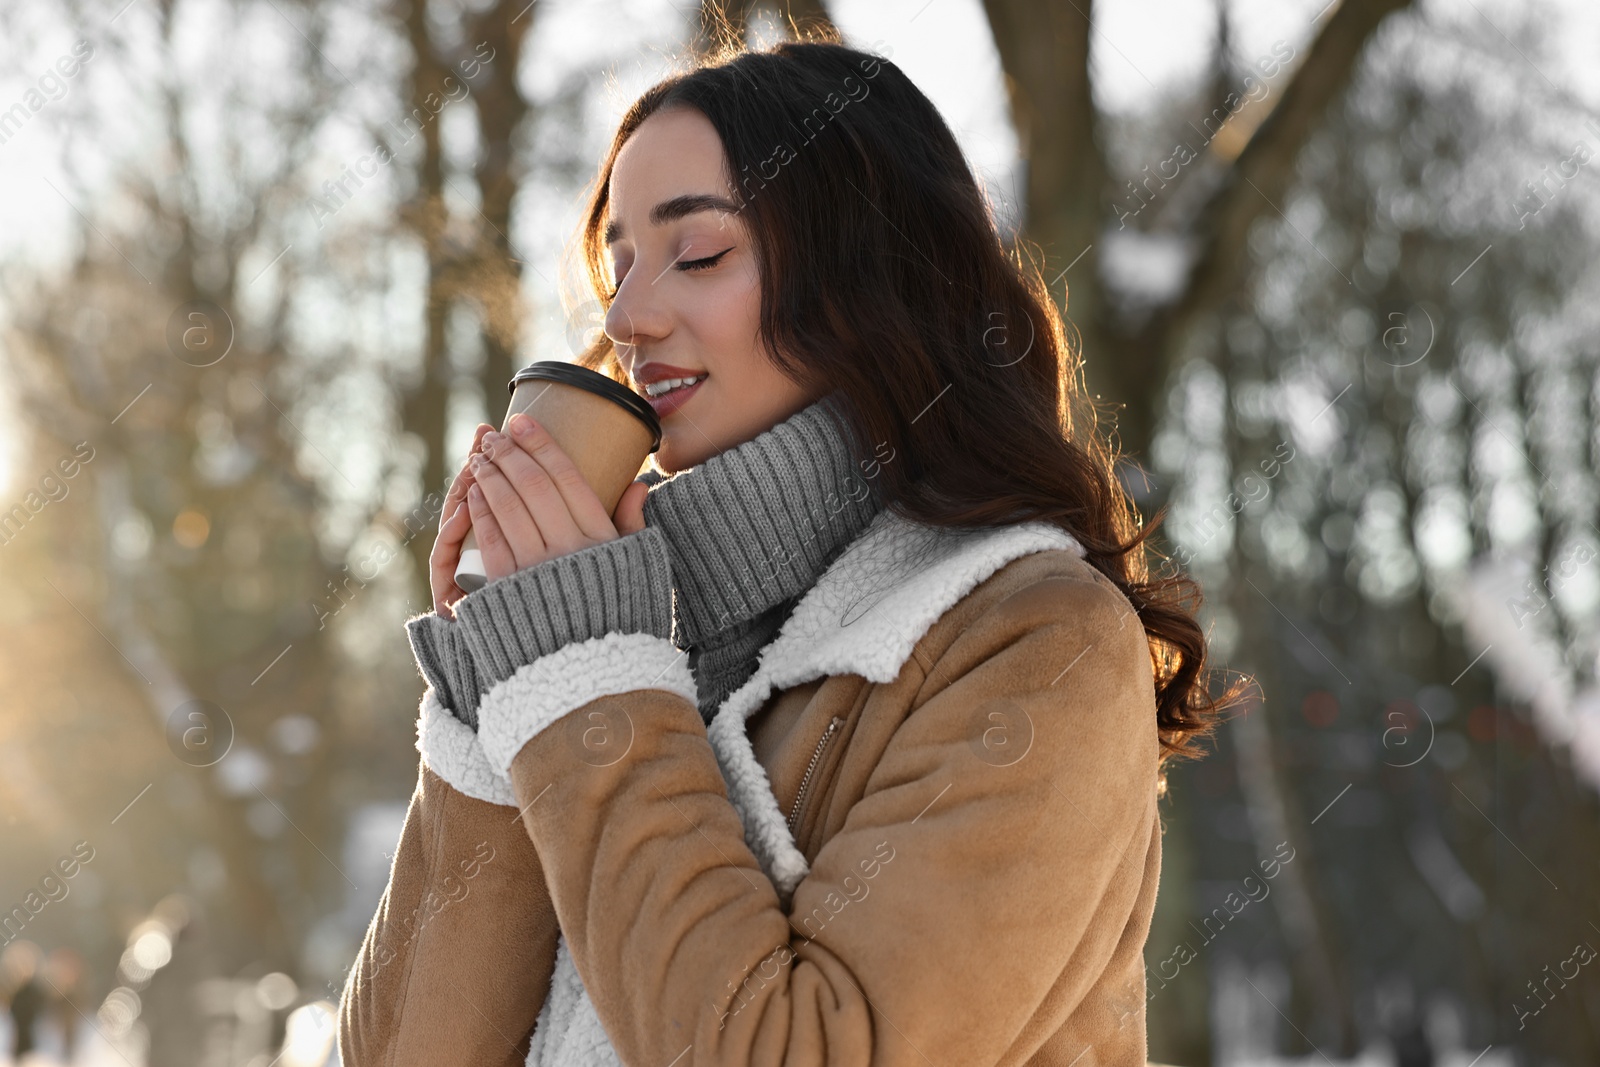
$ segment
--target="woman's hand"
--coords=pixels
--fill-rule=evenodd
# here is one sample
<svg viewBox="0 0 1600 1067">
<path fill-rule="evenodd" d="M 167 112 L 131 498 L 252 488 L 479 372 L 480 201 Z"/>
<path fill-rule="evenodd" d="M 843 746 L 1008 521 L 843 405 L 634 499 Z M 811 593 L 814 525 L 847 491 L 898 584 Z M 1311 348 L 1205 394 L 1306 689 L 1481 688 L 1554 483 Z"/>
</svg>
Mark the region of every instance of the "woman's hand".
<svg viewBox="0 0 1600 1067">
<path fill-rule="evenodd" d="M 480 434 L 467 467 L 466 505 L 489 582 L 557 557 L 644 529 L 643 505 L 648 493 L 647 483 L 633 482 L 619 499 L 614 520 L 575 466 L 544 428 L 523 412 L 509 419 L 510 436 L 493 430 Z"/>
</svg>

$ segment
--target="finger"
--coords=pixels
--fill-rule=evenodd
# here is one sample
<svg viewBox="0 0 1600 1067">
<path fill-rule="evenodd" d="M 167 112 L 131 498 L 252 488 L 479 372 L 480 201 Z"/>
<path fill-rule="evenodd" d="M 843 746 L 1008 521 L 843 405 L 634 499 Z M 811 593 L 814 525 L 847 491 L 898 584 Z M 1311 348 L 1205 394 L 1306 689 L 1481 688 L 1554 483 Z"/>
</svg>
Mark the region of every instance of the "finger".
<svg viewBox="0 0 1600 1067">
<path fill-rule="evenodd" d="M 536 525 L 548 555 L 561 555 L 592 544 L 598 539 L 586 536 L 574 520 L 567 502 L 549 473 L 529 454 L 504 435 L 492 434 L 485 437 L 485 452 L 514 488 Z"/>
<path fill-rule="evenodd" d="M 443 503 L 440 516 L 440 530 L 460 505 L 465 503 L 467 489 L 473 483 L 469 464 L 465 462 L 452 481 Z"/>
<path fill-rule="evenodd" d="M 509 420 L 508 426 L 516 443 L 536 461 L 555 485 L 573 521 L 586 537 L 588 543 L 609 539 L 615 532 L 606 509 L 572 461 L 543 426 L 525 413 L 519 412 Z"/>
<path fill-rule="evenodd" d="M 613 519 L 617 533 L 623 535 L 637 532 L 645 527 L 643 508 L 649 489 L 648 483 L 641 481 L 634 481 L 624 492 L 618 503 Z"/>
<path fill-rule="evenodd" d="M 484 454 L 474 456 L 474 477 L 509 546 L 518 569 L 534 565 L 547 557 L 546 547 L 538 526 L 516 489 L 491 458 Z"/>
<path fill-rule="evenodd" d="M 430 587 L 438 591 L 434 605 L 437 611 L 444 597 L 454 584 L 455 571 L 459 563 L 462 543 L 471 524 L 466 501 L 464 499 L 443 521 L 429 558 L 430 576 Z"/>
<path fill-rule="evenodd" d="M 429 560 L 453 566 L 459 556 L 462 544 L 470 527 L 470 519 L 464 498 L 449 512 L 444 515 Z"/>
<path fill-rule="evenodd" d="M 467 460 L 462 465 L 448 491 L 441 512 L 441 526 L 454 512 L 457 506 L 465 502 L 467 489 L 472 481 L 470 462 L 471 453 L 479 452 L 484 434 L 494 429 L 490 424 L 480 423 L 476 428 Z"/>
<path fill-rule="evenodd" d="M 511 548 L 488 503 L 483 489 L 475 483 L 468 491 L 467 503 L 477 542 L 482 554 L 486 579 L 492 581 L 513 573 L 518 569 Z"/>
<path fill-rule="evenodd" d="M 470 527 L 470 519 L 464 498 L 456 504 L 454 508 L 443 515 L 430 559 L 448 557 L 450 561 L 459 555 L 461 546 Z"/>
</svg>

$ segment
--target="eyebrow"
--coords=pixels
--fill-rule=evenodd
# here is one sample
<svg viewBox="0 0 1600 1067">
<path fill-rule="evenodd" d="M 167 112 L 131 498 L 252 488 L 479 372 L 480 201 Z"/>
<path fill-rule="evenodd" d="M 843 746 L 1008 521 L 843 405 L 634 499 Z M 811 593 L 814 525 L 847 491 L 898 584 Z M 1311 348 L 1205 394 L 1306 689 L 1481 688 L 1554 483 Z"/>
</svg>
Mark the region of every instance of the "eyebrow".
<svg viewBox="0 0 1600 1067">
<path fill-rule="evenodd" d="M 726 197 L 708 194 L 685 194 L 665 200 L 655 205 L 648 214 L 651 224 L 658 225 L 704 211 L 716 211 L 737 214 L 741 206 Z M 603 239 L 608 246 L 623 237 L 623 229 L 619 220 L 613 220 L 606 225 Z"/>
</svg>

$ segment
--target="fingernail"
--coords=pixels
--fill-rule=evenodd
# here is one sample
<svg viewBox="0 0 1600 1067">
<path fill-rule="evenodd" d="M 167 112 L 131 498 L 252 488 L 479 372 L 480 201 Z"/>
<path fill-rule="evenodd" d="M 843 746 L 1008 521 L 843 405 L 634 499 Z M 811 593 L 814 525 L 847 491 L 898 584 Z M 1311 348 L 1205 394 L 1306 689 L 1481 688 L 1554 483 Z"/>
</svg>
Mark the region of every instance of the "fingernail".
<svg viewBox="0 0 1600 1067">
<path fill-rule="evenodd" d="M 483 498 L 483 494 L 480 487 L 475 484 L 469 490 L 469 497 L 475 502 L 482 502 Z"/>
<path fill-rule="evenodd" d="M 533 419 L 524 413 L 518 412 L 509 421 L 509 428 L 516 437 L 525 437 L 532 433 L 534 426 Z"/>
</svg>

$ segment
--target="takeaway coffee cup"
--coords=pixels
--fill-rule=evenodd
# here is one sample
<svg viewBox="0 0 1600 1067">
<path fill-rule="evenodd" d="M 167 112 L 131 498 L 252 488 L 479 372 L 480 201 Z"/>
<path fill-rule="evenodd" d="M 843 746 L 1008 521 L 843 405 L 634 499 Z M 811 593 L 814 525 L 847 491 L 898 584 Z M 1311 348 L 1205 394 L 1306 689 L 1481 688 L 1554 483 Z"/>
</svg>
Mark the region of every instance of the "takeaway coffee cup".
<svg viewBox="0 0 1600 1067">
<path fill-rule="evenodd" d="M 643 397 L 604 374 L 561 360 L 538 361 L 519 371 L 510 382 L 511 399 L 501 430 L 508 431 L 511 416 L 524 411 L 540 423 L 573 462 L 609 513 L 613 513 L 622 494 L 639 473 L 647 457 L 660 447 L 662 432 L 657 414 Z M 480 550 L 470 529 L 465 539 L 454 579 L 459 587 L 469 593 L 483 586 L 487 580 Z"/>
</svg>

